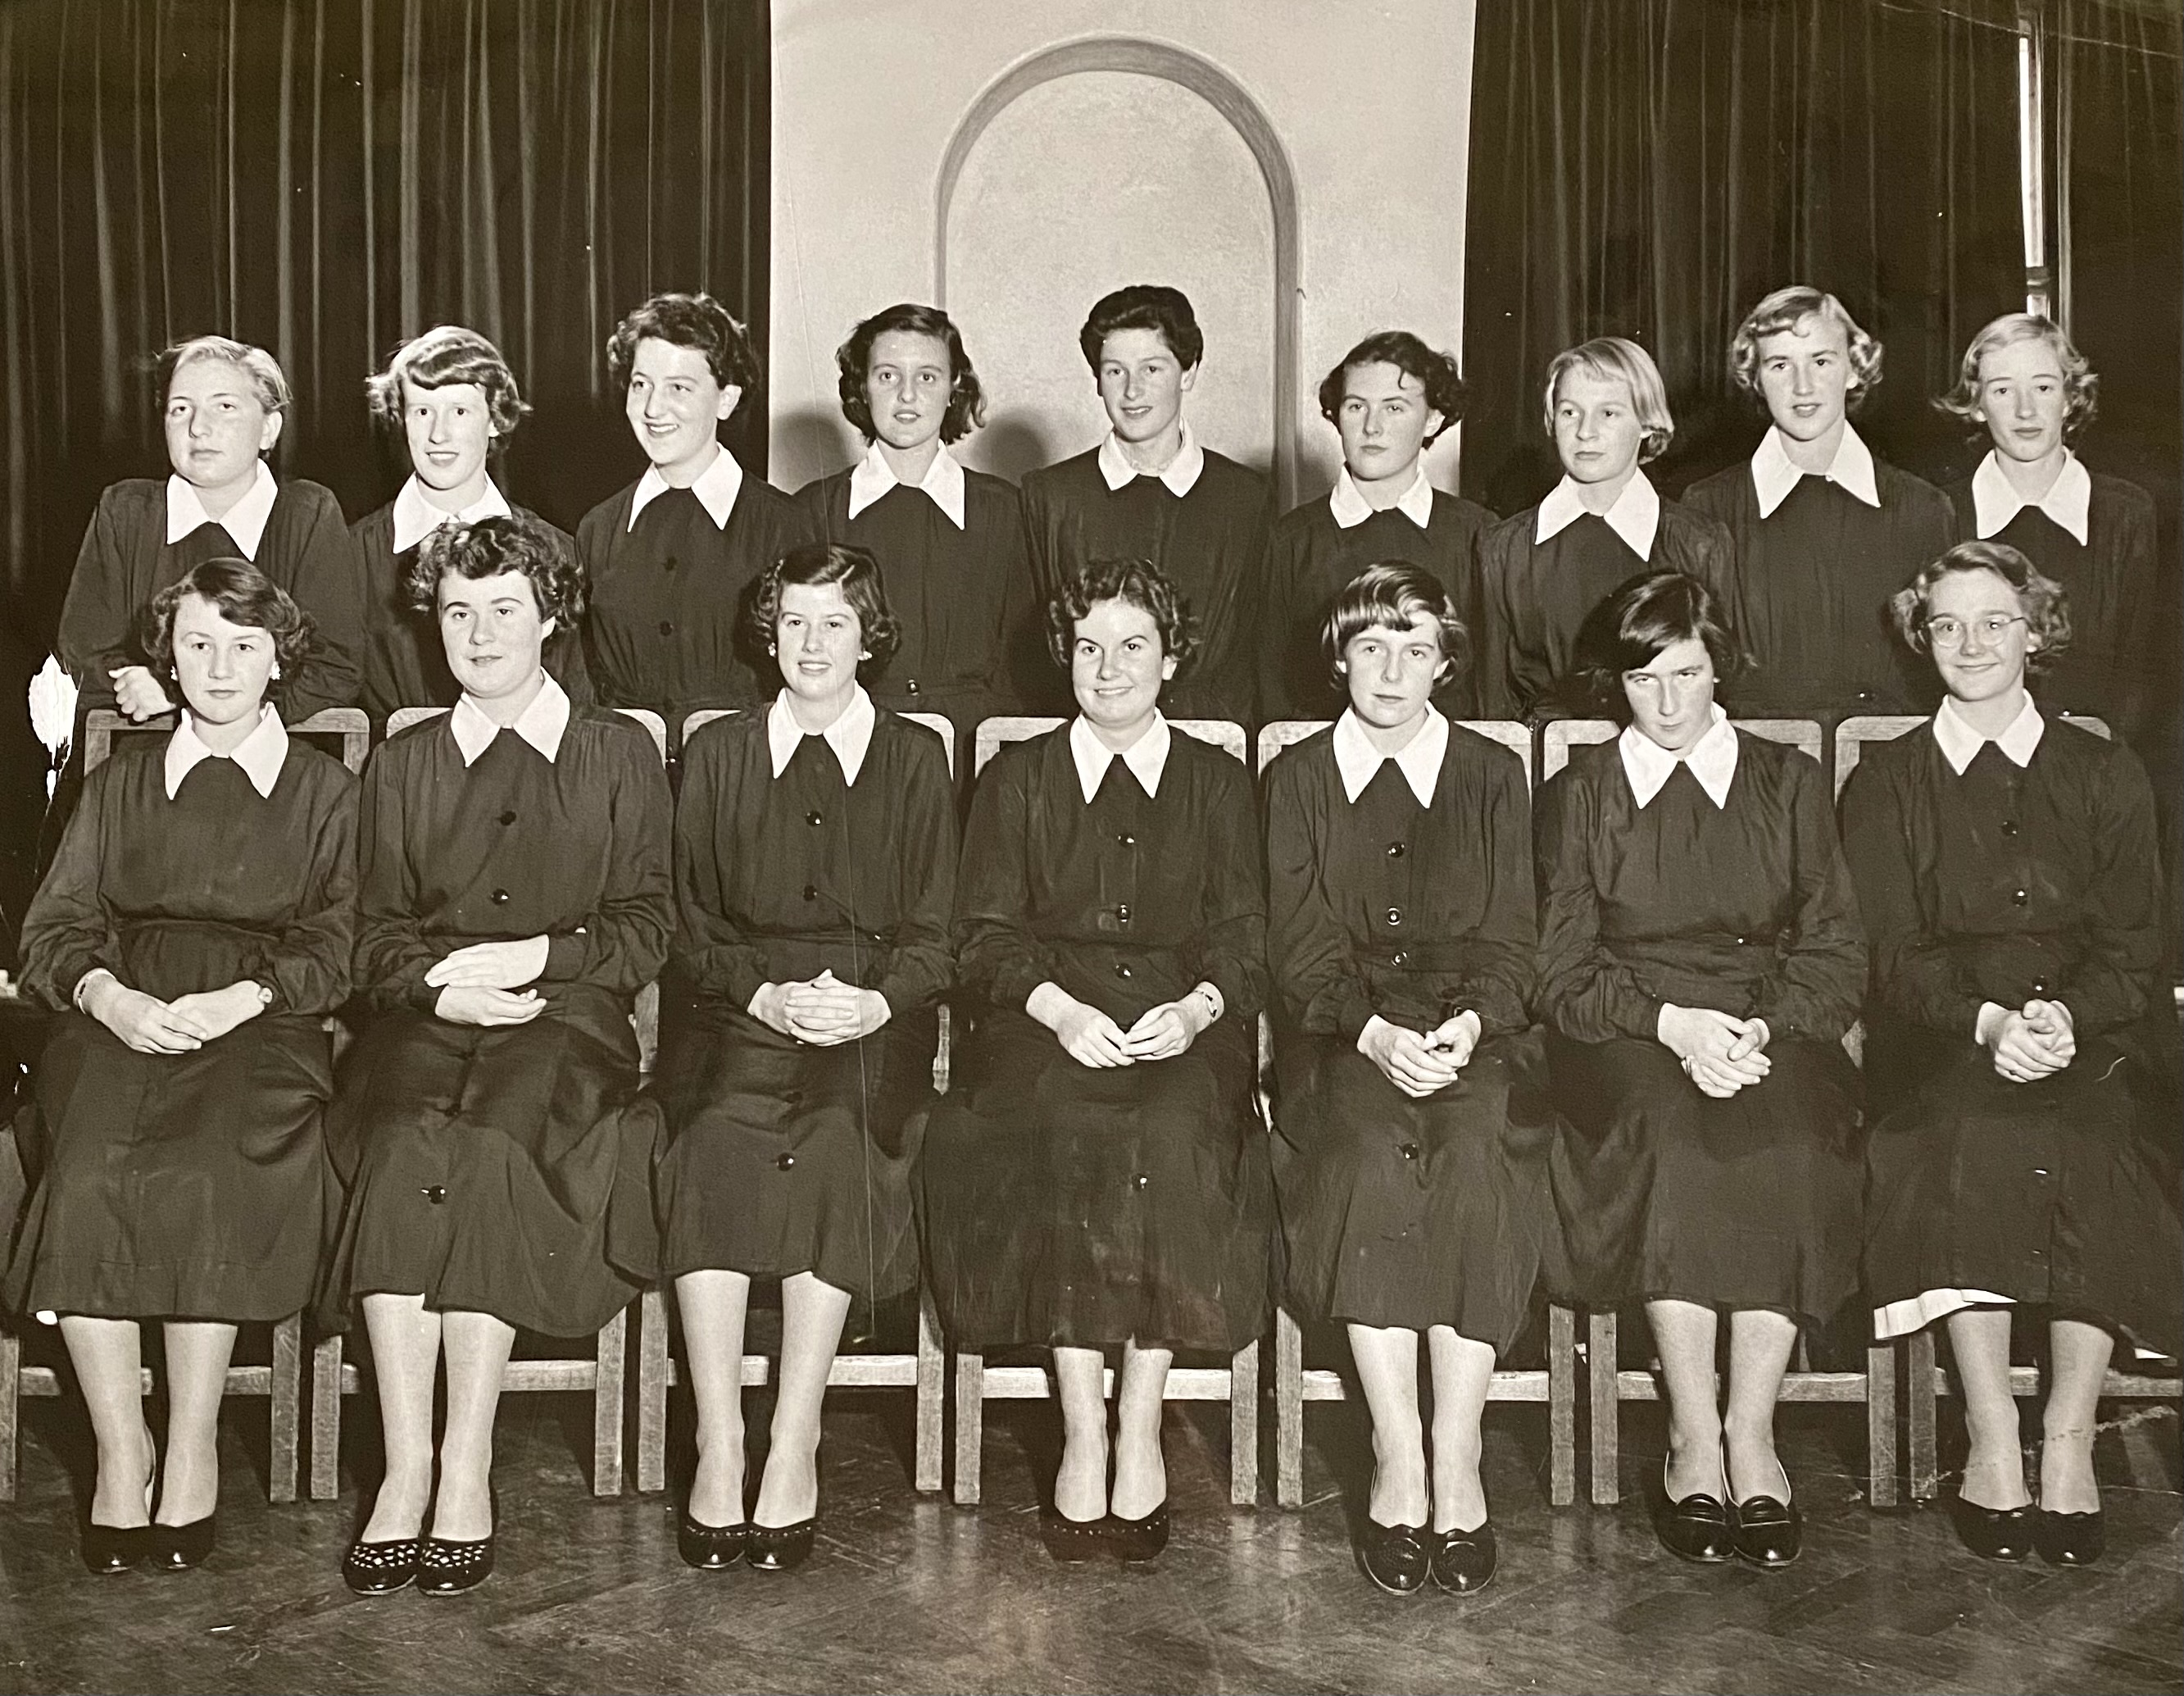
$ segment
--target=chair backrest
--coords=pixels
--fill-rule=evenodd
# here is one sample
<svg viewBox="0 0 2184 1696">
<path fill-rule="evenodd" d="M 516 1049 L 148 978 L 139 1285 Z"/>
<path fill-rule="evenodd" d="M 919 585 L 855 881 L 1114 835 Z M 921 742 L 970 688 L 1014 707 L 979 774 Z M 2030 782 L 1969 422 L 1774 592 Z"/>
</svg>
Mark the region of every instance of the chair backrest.
<svg viewBox="0 0 2184 1696">
<path fill-rule="evenodd" d="M 1030 715 L 992 717 L 980 722 L 974 735 L 973 777 L 979 775 L 1003 745 L 1029 739 L 1069 722 L 1061 717 Z M 1224 750 L 1240 762 L 1248 762 L 1248 745 L 1243 726 L 1228 720 L 1170 719 L 1171 728 Z"/>
<path fill-rule="evenodd" d="M 1821 724 L 1817 720 L 1799 718 L 1735 718 L 1732 722 L 1737 729 L 1771 741 L 1797 747 L 1819 763 L 1825 764 L 1825 739 Z"/>
<path fill-rule="evenodd" d="M 1841 721 L 1835 734 L 1835 789 L 1838 798 L 1860 760 L 1862 746 L 1869 743 L 1893 740 L 1930 722 L 1927 716 L 1858 716 Z M 2062 720 L 2106 739 L 2113 739 L 2113 732 L 2106 721 L 2096 716 L 2063 714 Z"/>
<path fill-rule="evenodd" d="M 1257 770 L 1262 774 L 1281 750 L 1328 727 L 1331 720 L 1283 720 L 1268 722 L 1260 728 L 1257 742 Z"/>
<path fill-rule="evenodd" d="M 292 736 L 341 736 L 343 762 L 353 773 L 361 771 L 370 745 L 368 715 L 360 708 L 340 707 L 322 710 L 287 728 Z M 87 773 L 109 757 L 115 733 L 157 732 L 170 734 L 178 722 L 176 713 L 164 713 L 138 725 L 111 709 L 97 709 L 87 716 L 85 740 L 85 768 Z"/>
<path fill-rule="evenodd" d="M 387 735 L 390 737 L 413 726 L 445 713 L 451 709 L 437 706 L 397 707 L 387 718 Z M 660 715 L 646 709 L 616 708 L 618 711 L 637 722 L 649 732 L 664 766 L 667 757 L 667 739 L 666 725 Z M 694 714 L 691 717 L 695 720 L 706 715 Z"/>
<path fill-rule="evenodd" d="M 956 762 L 956 733 L 952 722 L 943 714 L 927 712 L 898 712 L 899 717 L 933 730 L 940 738 L 944 750 L 950 778 L 954 779 Z M 682 722 L 681 745 L 687 746 L 692 736 L 704 725 L 716 719 L 733 715 L 742 709 L 701 709 L 689 713 Z"/>
<path fill-rule="evenodd" d="M 1522 722 L 1507 720 L 1456 720 L 1468 729 L 1507 746 L 1518 756 L 1529 788 L 1533 782 L 1531 728 Z M 1284 749 L 1323 728 L 1333 720 L 1284 720 L 1272 722 L 1261 727 L 1257 746 L 1258 769 L 1262 774 L 1276 756 Z"/>
<path fill-rule="evenodd" d="M 1619 734 L 1620 726 L 1607 719 L 1564 719 L 1547 721 L 1543 728 L 1539 779 L 1543 782 L 1553 777 L 1567 765 L 1572 746 L 1593 745 L 1611 740 Z"/>
</svg>

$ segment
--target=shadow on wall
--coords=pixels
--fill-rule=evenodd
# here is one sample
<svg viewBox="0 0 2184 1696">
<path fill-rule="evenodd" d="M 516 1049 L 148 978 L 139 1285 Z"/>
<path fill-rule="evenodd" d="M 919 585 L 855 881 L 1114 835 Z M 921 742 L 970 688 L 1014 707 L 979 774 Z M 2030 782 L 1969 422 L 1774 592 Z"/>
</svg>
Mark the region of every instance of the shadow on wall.
<svg viewBox="0 0 2184 1696">
<path fill-rule="evenodd" d="M 989 417 L 989 423 L 958 446 L 966 449 L 967 461 L 974 461 L 977 468 L 1018 483 L 1027 472 L 1074 454 L 1091 442 L 1068 446 L 1041 430 L 1034 416 L 1028 411 L 1000 411 Z"/>
<path fill-rule="evenodd" d="M 779 413 L 772 421 L 772 460 L 783 466 L 814 467 L 808 480 L 814 481 L 856 462 L 863 452 L 863 444 L 837 409 L 804 408 Z M 785 492 L 794 494 L 796 488 L 785 487 Z"/>
</svg>

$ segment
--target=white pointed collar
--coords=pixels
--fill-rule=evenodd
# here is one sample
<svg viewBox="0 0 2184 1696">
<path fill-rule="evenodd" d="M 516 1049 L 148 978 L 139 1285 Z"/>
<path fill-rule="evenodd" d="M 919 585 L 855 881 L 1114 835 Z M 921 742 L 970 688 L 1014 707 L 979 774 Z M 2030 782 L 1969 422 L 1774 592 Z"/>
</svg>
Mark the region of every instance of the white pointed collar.
<svg viewBox="0 0 2184 1696">
<path fill-rule="evenodd" d="M 1196 442 L 1187 421 L 1181 425 L 1181 445 L 1178 453 L 1158 474 L 1158 480 L 1178 498 L 1187 495 L 1204 471 L 1205 452 Z M 1097 466 L 1110 492 L 1117 491 L 1141 474 L 1126 456 L 1119 439 L 1112 430 L 1100 445 Z"/>
<path fill-rule="evenodd" d="M 939 448 L 923 477 L 916 484 L 904 485 L 889 464 L 877 442 L 851 472 L 847 516 L 853 520 L 897 487 L 913 487 L 928 495 L 960 532 L 966 528 L 966 479 L 963 468 L 944 444 Z"/>
<path fill-rule="evenodd" d="M 1751 474 L 1762 520 L 1772 515 L 1806 472 L 1791 460 L 1780 427 L 1770 426 L 1751 460 Z M 1853 427 L 1846 421 L 1836 455 L 1822 476 L 1868 505 L 1877 509 L 1880 505 L 1873 455 Z"/>
<path fill-rule="evenodd" d="M 1953 771 L 1961 777 L 1986 742 L 1992 740 L 2013 763 L 2021 769 L 2027 767 L 2044 734 L 2044 720 L 2028 691 L 2018 714 L 1999 735 L 1990 737 L 1973 728 L 1958 711 L 1953 700 L 1945 698 L 1932 720 L 1932 734 Z"/>
<path fill-rule="evenodd" d="M 744 473 L 734 455 L 716 443 L 715 457 L 689 487 L 718 530 L 725 530 L 744 480 Z M 638 516 L 649 503 L 671 488 L 655 466 L 648 466 L 632 495 L 627 529 L 633 531 Z"/>
<path fill-rule="evenodd" d="M 398 555 L 415 547 L 443 524 L 468 523 L 488 517 L 510 516 L 512 507 L 493 481 L 488 477 L 482 494 L 470 505 L 452 511 L 438 507 L 426 497 L 420 480 L 414 474 L 404 482 L 393 505 L 393 551 Z"/>
<path fill-rule="evenodd" d="M 1607 510 L 1601 516 L 1612 530 L 1643 560 L 1650 560 L 1662 513 L 1661 498 L 1641 468 L 1635 471 Z M 1535 544 L 1543 544 L 1578 520 L 1586 511 L 1574 480 L 1565 475 L 1539 507 L 1535 535 Z"/>
<path fill-rule="evenodd" d="M 807 733 L 794 717 L 790 691 L 784 687 L 768 711 L 767 729 L 772 773 L 777 779 L 783 773 L 799 746 L 808 734 L 818 734 L 833 750 L 841 767 L 846 784 L 855 784 L 866 755 L 877 721 L 876 709 L 863 686 L 855 684 L 850 704 L 834 722 L 820 733 Z"/>
<path fill-rule="evenodd" d="M 571 700 L 550 673 L 542 672 L 542 688 L 512 724 L 506 726 L 550 762 L 555 760 L 571 716 Z M 465 766 L 472 766 L 504 728 L 479 707 L 465 691 L 450 714 L 450 728 Z"/>
<path fill-rule="evenodd" d="M 1085 802 L 1092 801 L 1113 760 L 1120 757 L 1149 796 L 1156 795 L 1170 750 L 1172 733 L 1165 717 L 1156 711 L 1151 725 L 1132 746 L 1118 756 L 1098 737 L 1086 719 L 1079 715 L 1070 726 L 1069 742 Z"/>
<path fill-rule="evenodd" d="M 263 460 L 259 460 L 252 487 L 217 521 L 206 513 L 194 486 L 178 474 L 171 474 L 167 481 L 165 540 L 170 546 L 206 523 L 216 523 L 225 530 L 244 557 L 254 562 L 278 492 L 278 484 Z"/>
<path fill-rule="evenodd" d="M 1330 511 L 1339 528 L 1349 529 L 1364 522 L 1374 510 L 1346 466 L 1340 468 L 1329 498 Z M 1422 530 L 1429 527 L 1434 493 L 1421 455 L 1414 464 L 1414 478 L 1395 506 Z"/>
<path fill-rule="evenodd" d="M 1624 729 L 1617 742 L 1624 772 L 1641 810 L 1650 804 L 1669 779 L 1679 762 L 1686 763 L 1718 810 L 1724 808 L 1738 760 L 1738 739 L 1724 710 L 1717 703 L 1712 709 L 1713 723 L 1685 756 L 1679 756 L 1658 745 L 1634 723 Z"/>
<path fill-rule="evenodd" d="M 1997 450 L 1990 450 L 1975 469 L 1971 480 L 1977 536 L 1981 539 L 1991 538 L 2007 527 L 2025 506 L 2034 506 L 2072 535 L 2081 547 L 2088 544 L 2092 486 L 2090 474 L 2075 454 L 2067 452 L 2064 465 L 2045 494 L 2037 500 L 2028 500 L 2014 488 L 2002 469 Z"/>
<path fill-rule="evenodd" d="M 1353 709 L 1346 708 L 1337 720 L 1332 738 L 1333 750 L 1346 801 L 1354 804 L 1386 761 L 1393 761 L 1421 806 L 1429 807 L 1449 742 L 1449 721 L 1429 703 L 1423 722 L 1405 747 L 1394 754 L 1384 754 L 1373 745 Z"/>
<path fill-rule="evenodd" d="M 230 755 L 218 755 L 197 735 L 192 714 L 185 711 L 167 745 L 164 759 L 164 784 L 167 798 L 173 801 L 187 774 L 206 759 L 231 758 L 242 770 L 260 797 L 270 798 L 284 767 L 289 739 L 276 707 L 270 702 L 261 705 L 259 722 Z"/>
</svg>

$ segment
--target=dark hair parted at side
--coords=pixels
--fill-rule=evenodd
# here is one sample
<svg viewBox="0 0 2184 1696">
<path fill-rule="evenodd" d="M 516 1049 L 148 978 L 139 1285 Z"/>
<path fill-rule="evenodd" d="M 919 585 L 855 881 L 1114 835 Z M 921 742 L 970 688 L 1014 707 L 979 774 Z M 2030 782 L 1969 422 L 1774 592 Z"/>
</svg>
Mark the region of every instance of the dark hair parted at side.
<svg viewBox="0 0 2184 1696">
<path fill-rule="evenodd" d="M 1620 682 L 1625 672 L 1643 669 L 1668 648 L 1687 639 L 1701 641 L 1713 663 L 1718 682 L 1728 682 L 1743 668 L 1744 656 L 1718 597 L 1700 580 L 1680 571 L 1661 571 L 1633 575 L 1594 607 L 1580 628 L 1573 655 L 1580 673 L 1609 714 L 1628 722 L 1628 706 Z"/>
<path fill-rule="evenodd" d="M 1427 447 L 1462 417 L 1468 393 L 1455 357 L 1429 346 L 1422 338 L 1405 330 L 1376 332 L 1358 343 L 1328 372 L 1318 388 L 1318 398 L 1323 417 L 1336 424 L 1346 388 L 1346 373 L 1352 368 L 1374 363 L 1390 364 L 1420 383 L 1427 409 L 1441 414 L 1442 425 L 1424 438 Z"/>
<path fill-rule="evenodd" d="M 839 397 L 845 418 L 869 442 L 877 435 L 866 391 L 873 345 L 880 335 L 890 332 L 914 333 L 939 339 L 945 347 L 950 375 L 950 397 L 940 432 L 943 443 L 953 444 L 984 422 L 986 397 L 967 353 L 958 326 L 942 309 L 921 304 L 903 302 L 861 321 L 837 351 Z"/>
<path fill-rule="evenodd" d="M 384 370 L 366 380 L 368 406 L 375 421 L 398 432 L 402 427 L 404 410 L 404 382 L 424 390 L 466 383 L 476 385 L 485 399 L 489 421 L 499 434 L 493 446 L 501 448 L 531 408 L 521 399 L 516 379 L 499 350 L 484 335 L 464 326 L 442 324 L 413 338 L 394 352 Z"/>
<path fill-rule="evenodd" d="M 184 577 L 157 593 L 139 613 L 136 622 L 139 645 L 148 659 L 148 669 L 171 690 L 176 683 L 173 651 L 173 631 L 176 611 L 182 600 L 193 594 L 210 603 L 230 624 L 265 630 L 274 641 L 277 670 L 265 693 L 276 700 L 299 672 L 315 645 L 315 622 L 280 588 L 246 560 L 220 556 L 200 563 Z"/>
<path fill-rule="evenodd" d="M 2025 669 L 2031 673 L 2045 670 L 2071 644 L 2072 630 L 2066 592 L 2063 585 L 2041 573 L 2026 555 L 2008 544 L 1976 540 L 1958 544 L 1919 569 L 1908 584 L 1890 599 L 1890 611 L 1897 633 L 1915 652 L 1930 653 L 1927 629 L 1932 589 L 1945 575 L 1986 571 L 2000 577 L 2012 589 L 2034 642 L 2025 656 Z"/>
<path fill-rule="evenodd" d="M 1138 284 L 1115 290 L 1095 302 L 1079 332 L 1079 343 L 1085 360 L 1096 377 L 1100 370 L 1104 343 L 1109 335 L 1125 330 L 1149 330 L 1159 333 L 1185 371 L 1199 365 L 1204 353 L 1204 339 L 1190 299 L 1181 290 L 1167 285 Z"/>
<path fill-rule="evenodd" d="M 860 673 L 881 672 L 900 645 L 900 628 L 888 603 L 879 564 L 872 551 L 855 545 L 805 543 L 790 549 L 758 577 L 744 603 L 748 628 L 744 633 L 745 646 L 753 653 L 769 653 L 774 648 L 783 589 L 790 585 L 819 586 L 838 585 L 845 601 L 858 617 L 861 644 L 870 658 L 859 666 Z"/>
<path fill-rule="evenodd" d="M 1435 689 L 1440 689 L 1468 670 L 1472 656 L 1471 637 L 1442 585 L 1428 572 L 1407 561 L 1389 561 L 1369 566 L 1338 592 L 1322 630 L 1322 644 L 1336 689 L 1346 687 L 1343 675 L 1336 667 L 1351 639 L 1375 628 L 1400 631 L 1410 629 L 1419 614 L 1430 617 L 1437 626 L 1440 649 L 1450 667 L 1435 678 Z"/>
<path fill-rule="evenodd" d="M 1198 638 L 1197 621 L 1171 582 L 1150 561 L 1140 558 L 1094 561 L 1065 581 L 1047 605 L 1049 648 L 1056 663 L 1066 671 L 1071 667 L 1077 625 L 1100 601 L 1118 600 L 1146 611 L 1154 618 L 1164 655 L 1177 660 L 1179 672 L 1195 654 Z"/>
<path fill-rule="evenodd" d="M 414 611 L 437 614 L 438 584 L 448 575 L 471 581 L 509 573 L 522 575 L 529 581 L 541 618 L 552 618 L 562 630 L 572 629 L 582 617 L 587 598 L 586 577 L 581 563 L 543 523 L 521 513 L 440 527 L 417 550 L 405 579 L 406 599 Z"/>
<path fill-rule="evenodd" d="M 668 293 L 654 296 L 627 315 L 616 326 L 605 348 L 610 377 L 616 390 L 627 390 L 638 342 L 648 337 L 703 352 L 716 383 L 743 391 L 738 406 L 748 402 L 760 382 L 761 372 L 756 353 L 744 326 L 709 293 Z"/>
</svg>

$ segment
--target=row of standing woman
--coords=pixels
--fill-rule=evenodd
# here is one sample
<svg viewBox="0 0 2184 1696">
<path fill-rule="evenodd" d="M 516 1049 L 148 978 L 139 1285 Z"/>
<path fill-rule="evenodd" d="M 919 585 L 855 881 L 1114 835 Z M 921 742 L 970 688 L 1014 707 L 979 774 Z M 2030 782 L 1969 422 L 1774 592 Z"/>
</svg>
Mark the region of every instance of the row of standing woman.
<svg viewBox="0 0 2184 1696">
<path fill-rule="evenodd" d="M 2070 656 L 2042 681 L 2044 706 L 2101 716 L 2135 740 L 2171 716 L 2147 644 L 2154 569 L 2153 504 L 2136 486 L 2086 471 L 2069 441 L 2093 416 L 2097 384 L 2082 354 L 2048 321 L 2011 314 L 1980 332 L 1943 405 L 1992 442 L 1972 477 L 1944 494 L 1874 457 L 1849 419 L 1880 380 L 1881 349 L 1830 294 L 1792 287 L 1761 300 L 1732 338 L 1730 371 L 1770 420 L 1752 457 L 1665 500 L 1644 471 L 1674 433 L 1660 373 L 1635 343 L 1607 337 L 1558 354 L 1545 374 L 1543 416 L 1564 474 L 1545 501 L 1505 521 L 1429 485 L 1421 456 L 1464 407 L 1456 362 L 1403 331 L 1372 335 L 1348 353 L 1318 391 L 1345 460 L 1332 492 L 1271 523 L 1264 480 L 1195 439 L 1185 410 L 1206 349 L 1188 299 L 1173 288 L 1139 285 L 1098 301 L 1078 338 L 1111 427 L 1099 446 L 1010 483 L 960 465 L 950 449 L 983 419 L 986 400 L 956 324 L 934 308 L 901 304 L 860 322 L 838 353 L 843 411 L 869 445 L 862 460 L 788 497 L 744 472 L 716 435 L 761 377 L 744 330 L 708 296 L 660 295 L 629 314 L 607 346 L 610 372 L 649 468 L 584 518 L 573 541 L 593 597 L 584 629 L 556 637 L 547 663 L 575 700 L 657 710 L 675 734 L 689 711 L 762 702 L 772 673 L 739 639 L 741 604 L 762 569 L 798 539 L 865 546 L 886 569 L 902 637 L 894 663 L 874 685 L 883 705 L 946 712 L 962 730 L 989 713 L 1064 707 L 1042 658 L 1039 607 L 1090 560 L 1150 559 L 1191 602 L 1202 628 L 1201 661 L 1173 703 L 1179 713 L 1253 722 L 1334 710 L 1317 657 L 1318 629 L 1334 592 L 1376 559 L 1414 560 L 1443 583 L 1474 637 L 1479 661 L 1449 699 L 1458 716 L 1544 717 L 1571 710 L 1571 657 L 1580 619 L 1613 584 L 1645 568 L 1682 569 L 1716 589 L 1755 660 L 1736 704 L 1747 714 L 1927 711 L 1936 688 L 1891 637 L 1886 602 L 1913 571 L 1958 538 L 2007 541 L 2071 593 L 2078 632 Z M 92 706 L 114 702 L 139 718 L 170 705 L 129 642 L 134 611 L 203 557 L 250 558 L 315 619 L 320 648 L 288 700 L 293 714 L 361 700 L 378 722 L 398 706 L 453 703 L 455 683 L 400 587 L 419 544 L 437 526 L 511 510 L 492 471 L 526 410 L 506 361 L 475 332 L 443 326 L 404 345 L 368 386 L 373 413 L 402 434 L 412 473 L 393 500 L 346 531 L 330 493 L 266 469 L 290 404 L 286 379 L 264 350 L 208 337 L 171 351 L 163 380 L 171 476 L 109 488 L 86 534 L 61 622 L 59 648 Z"/>
<path fill-rule="evenodd" d="M 98 1439 L 84 1554 L 96 1570 L 195 1565 L 213 1544 L 218 1388 L 236 1324 L 320 1305 L 369 1331 L 387 1467 L 343 1574 L 359 1592 L 461 1593 L 493 1570 L 492 1419 L 516 1329 L 582 1335 L 657 1277 L 674 1283 L 699 1428 L 677 1546 L 693 1567 L 794 1567 L 816 1540 L 820 1400 L 850 1304 L 907 1288 L 920 1262 L 954 1341 L 1051 1347 L 1065 1440 L 1042 1531 L 1058 1559 L 1151 1559 L 1168 1535 L 1159 1409 L 1175 1349 L 1231 1350 L 1263 1331 L 1279 1286 L 1301 1314 L 1346 1324 L 1373 1425 L 1376 1471 L 1360 1555 L 1386 1588 L 1479 1589 L 1498 1558 L 1479 1472 L 1480 1404 L 1541 1288 L 1597 1305 L 1647 1303 L 1672 1416 L 1658 1531 L 1680 1556 L 1786 1565 L 1802 1535 L 1772 1414 L 1795 1336 L 1864 1293 L 1883 1336 L 1947 1319 L 1973 1434 L 1958 1523 L 1980 1553 L 2081 1565 L 2100 1552 L 2092 1412 L 2113 1340 L 2181 1346 L 2172 1049 L 2157 988 L 2159 892 L 2148 785 L 2130 750 L 2041 713 L 2025 678 L 2069 645 L 2065 595 L 2010 548 L 1964 544 L 1924 566 L 1894 603 L 1905 646 L 1930 656 L 1948 696 L 1926 728 L 1867 756 L 1837 832 L 1817 764 L 1729 725 L 1713 695 L 1741 657 L 1716 596 L 1681 572 L 1634 577 L 1587 616 L 1583 666 L 1630 727 L 1549 780 L 1533 823 L 1521 762 L 1433 707 L 1464 668 L 1468 636 L 1445 589 L 1416 566 L 1376 565 L 1338 594 L 1322 639 L 1347 710 L 1269 767 L 1260 817 L 1242 764 L 1171 728 L 1159 703 L 1197 657 L 1192 609 L 1148 561 L 1095 563 L 1049 603 L 1049 639 L 1078 709 L 1065 727 L 1004 750 L 979 779 L 961 852 L 942 745 L 864 692 L 897 634 L 878 566 L 861 549 L 799 546 L 761 577 L 749 621 L 783 683 L 771 706 L 708 725 L 688 744 L 677 805 L 645 732 L 608 710 L 574 706 L 542 661 L 585 605 L 582 571 L 531 521 L 490 516 L 434 536 L 408 580 L 461 690 L 454 711 L 387 739 L 362 783 L 288 736 L 265 695 L 308 672 L 309 618 L 246 562 L 209 561 L 149 605 L 142 647 L 187 708 L 170 739 L 120 750 L 93 773 L 25 928 L 25 985 L 60 1013 L 38 1071 L 32 1194 L 6 1279 L 10 1307 L 58 1315 Z M 750 1281 L 780 1279 L 785 1334 L 765 1472 L 749 1490 L 738 1370 Z M 2046 1319 L 2052 1363 L 2036 1517 L 2020 1470 L 2007 1370 L 2012 1307 Z M 165 1321 L 170 1413 L 163 1458 L 138 1410 L 139 1320 Z M 1273 1013 L 1279 1089 L 1273 1152 L 1254 1122 L 1252 1022 Z M 655 973 L 663 983 L 659 1078 L 643 1089 L 629 1013 Z M 947 1096 L 931 1091 L 938 999 L 950 990 L 967 1024 Z M 337 1083 L 320 1018 L 354 996 L 367 1016 Z M 1864 1007 L 1871 1137 L 1842 1037 Z M 1435 1390 L 1430 1442 L 1419 1418 L 1419 1333 Z M 1722 1406 L 1713 1370 L 1723 1313 L 1731 1360 Z M 1100 1370 L 1120 1353 L 1112 1433 Z"/>
</svg>

